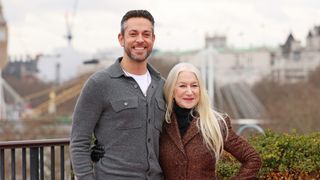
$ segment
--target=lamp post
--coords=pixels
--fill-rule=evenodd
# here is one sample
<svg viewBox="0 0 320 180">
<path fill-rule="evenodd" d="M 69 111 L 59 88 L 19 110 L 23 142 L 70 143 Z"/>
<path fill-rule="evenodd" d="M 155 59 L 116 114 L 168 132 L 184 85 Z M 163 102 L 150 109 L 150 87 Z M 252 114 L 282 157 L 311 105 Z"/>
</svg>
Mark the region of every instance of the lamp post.
<svg viewBox="0 0 320 180">
<path fill-rule="evenodd" d="M 208 65 L 208 92 L 210 100 L 212 103 L 213 106 L 214 104 L 214 87 L 215 89 L 214 84 L 214 60 L 213 56 L 215 53 L 215 52 L 212 46 L 209 46 L 208 49 L 207 63 Z"/>
<path fill-rule="evenodd" d="M 214 58 L 215 54 L 217 54 L 216 50 L 210 44 L 209 46 L 205 48 L 201 53 L 200 51 L 199 58 L 201 59 L 202 63 L 200 64 L 200 68 L 201 74 L 204 79 L 206 87 L 207 88 L 209 97 L 212 104 L 213 106 L 214 100 L 214 88 L 215 90 L 214 83 Z"/>
<path fill-rule="evenodd" d="M 1 72 L 2 73 L 0 69 L 0 121 L 6 119 L 6 104 L 4 99 L 3 84 L 3 80 L 1 76 Z"/>
</svg>

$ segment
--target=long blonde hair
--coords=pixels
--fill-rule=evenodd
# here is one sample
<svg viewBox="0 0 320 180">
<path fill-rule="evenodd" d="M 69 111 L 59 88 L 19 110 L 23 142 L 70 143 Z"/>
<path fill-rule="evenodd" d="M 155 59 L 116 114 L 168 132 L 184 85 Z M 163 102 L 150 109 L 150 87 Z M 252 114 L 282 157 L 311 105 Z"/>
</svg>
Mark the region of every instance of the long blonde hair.
<svg viewBox="0 0 320 180">
<path fill-rule="evenodd" d="M 196 111 L 199 116 L 199 119 L 197 124 L 200 131 L 202 135 L 204 141 L 208 148 L 215 154 L 217 162 L 223 151 L 223 140 L 222 129 L 225 129 L 220 125 L 224 124 L 226 128 L 226 124 L 220 113 L 217 112 L 212 109 L 211 106 L 207 91 L 205 87 L 199 71 L 195 66 L 189 63 L 179 63 L 173 67 L 169 73 L 166 81 L 164 85 L 164 94 L 167 104 L 167 108 L 166 112 L 165 117 L 167 123 L 171 123 L 171 117 L 173 112 L 174 92 L 175 86 L 180 72 L 185 71 L 194 73 L 198 81 L 200 92 L 199 102 L 193 110 Z"/>
</svg>

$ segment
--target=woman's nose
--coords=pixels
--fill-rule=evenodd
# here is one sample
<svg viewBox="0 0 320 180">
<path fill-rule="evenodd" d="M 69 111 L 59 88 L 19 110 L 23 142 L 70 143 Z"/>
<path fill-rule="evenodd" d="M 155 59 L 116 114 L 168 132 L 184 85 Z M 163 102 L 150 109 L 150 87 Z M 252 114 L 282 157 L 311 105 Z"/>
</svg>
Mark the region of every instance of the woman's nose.
<svg viewBox="0 0 320 180">
<path fill-rule="evenodd" d="M 186 92 L 188 94 L 192 94 L 192 90 L 191 87 L 187 87 Z"/>
</svg>

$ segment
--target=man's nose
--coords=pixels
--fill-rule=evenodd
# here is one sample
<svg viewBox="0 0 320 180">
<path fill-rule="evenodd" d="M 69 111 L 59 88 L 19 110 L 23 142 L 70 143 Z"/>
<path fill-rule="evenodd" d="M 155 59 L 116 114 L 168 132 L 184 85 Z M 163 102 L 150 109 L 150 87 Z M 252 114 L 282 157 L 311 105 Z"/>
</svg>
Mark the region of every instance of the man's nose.
<svg viewBox="0 0 320 180">
<path fill-rule="evenodd" d="M 136 41 L 143 41 L 143 37 L 140 33 L 137 37 Z"/>
</svg>

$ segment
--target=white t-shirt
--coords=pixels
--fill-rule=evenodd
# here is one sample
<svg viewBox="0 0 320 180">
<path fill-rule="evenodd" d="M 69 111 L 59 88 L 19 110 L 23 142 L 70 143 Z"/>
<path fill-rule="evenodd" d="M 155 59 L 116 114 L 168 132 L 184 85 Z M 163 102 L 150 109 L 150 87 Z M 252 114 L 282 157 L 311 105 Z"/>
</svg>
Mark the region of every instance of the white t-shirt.
<svg viewBox="0 0 320 180">
<path fill-rule="evenodd" d="M 141 90 L 146 97 L 147 91 L 147 90 L 151 82 L 151 77 L 149 71 L 148 71 L 144 74 L 142 75 L 138 75 L 132 74 L 124 70 L 123 70 L 127 76 L 134 78 L 135 80 L 138 84 Z"/>
</svg>

